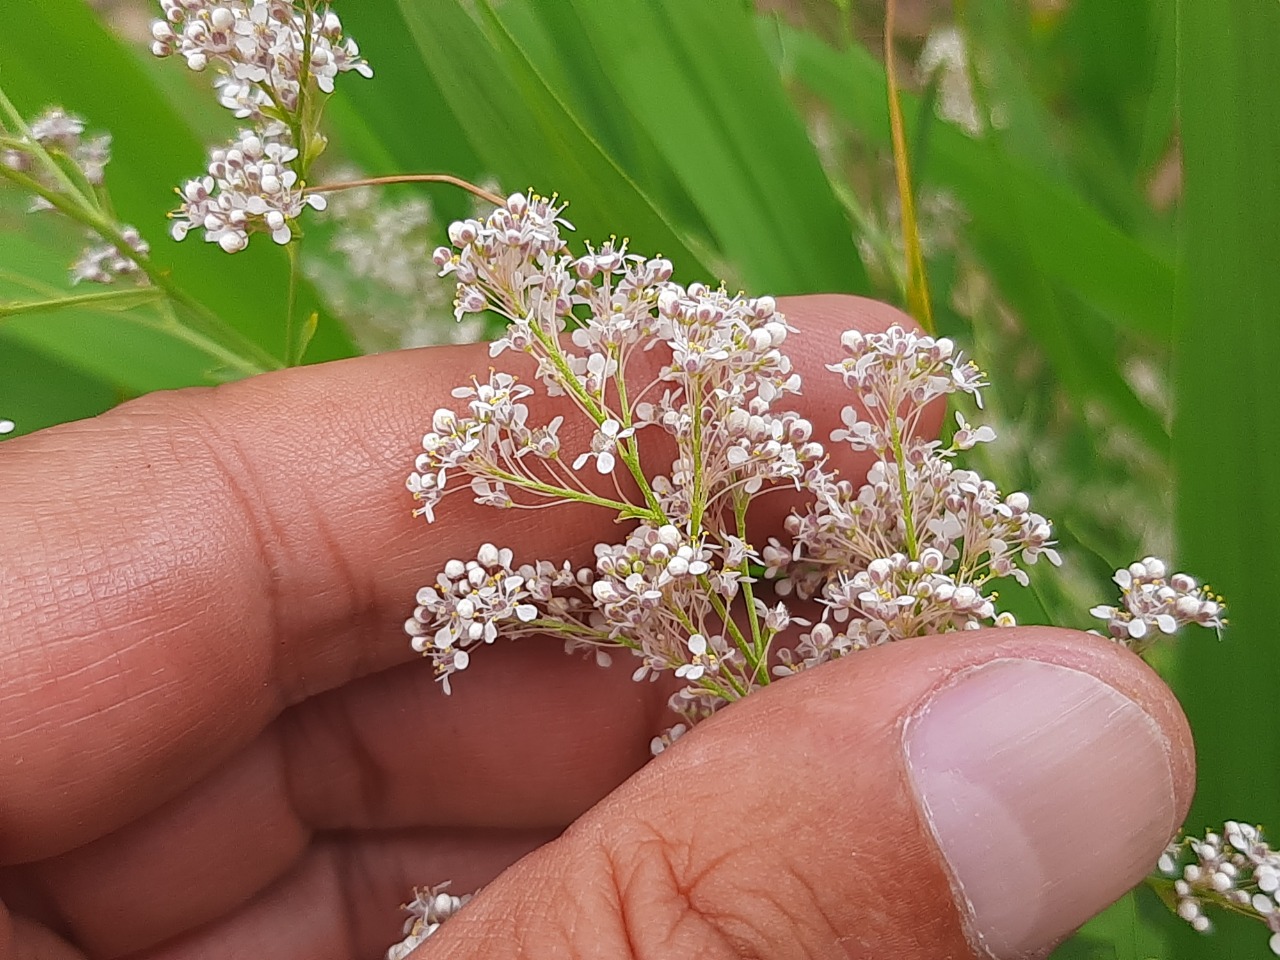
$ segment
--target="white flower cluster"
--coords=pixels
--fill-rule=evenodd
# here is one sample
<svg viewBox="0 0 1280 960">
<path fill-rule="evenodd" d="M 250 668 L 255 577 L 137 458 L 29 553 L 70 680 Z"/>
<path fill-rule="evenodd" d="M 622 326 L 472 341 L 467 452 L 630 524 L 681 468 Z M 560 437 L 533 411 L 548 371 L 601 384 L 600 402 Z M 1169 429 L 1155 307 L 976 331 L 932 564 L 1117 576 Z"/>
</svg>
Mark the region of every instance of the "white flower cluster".
<svg viewBox="0 0 1280 960">
<path fill-rule="evenodd" d="M 922 425 L 930 407 L 959 392 L 980 401 L 983 375 L 947 341 L 894 327 L 881 333 L 847 332 L 842 339 L 844 356 L 828 366 L 854 395 L 831 439 L 877 458 L 861 483 L 843 479 L 831 468 L 807 418 L 783 406 L 800 392 L 800 379 L 782 348 L 793 331 L 771 297 L 750 299 L 698 284 L 675 284 L 669 261 L 632 254 L 617 240 L 574 254 L 565 239 L 564 205 L 533 193 L 513 196 L 489 217 L 455 223 L 434 262 L 457 281 L 456 316 L 494 310 L 510 324 L 490 352 L 519 351 L 535 361 L 535 377 L 548 395 L 568 397 L 588 424 L 590 439 L 584 449 L 562 450 L 563 415 L 538 423 L 530 405 L 536 388 L 500 370 L 452 392 L 466 407 L 436 410 L 408 485 L 429 521 L 447 496 L 464 489 L 479 503 L 505 509 L 533 509 L 573 502 L 599 506 L 634 524 L 620 543 L 598 545 L 593 567 L 543 561 L 517 564 L 511 551 L 486 544 L 474 560 L 452 560 L 433 586 L 424 588 L 406 628 L 444 681 L 470 664 L 474 648 L 497 639 L 550 634 L 606 663 L 609 648 L 626 648 L 641 660 L 634 679 L 651 679 L 668 670 L 686 683 L 670 703 L 689 725 L 766 683 L 859 649 L 914 636 L 1014 622 L 996 608 L 991 582 L 1008 576 L 1026 585 L 1025 567 L 1044 557 L 1058 564 L 1051 527 L 1021 492 L 1004 495 L 989 481 L 954 464 L 955 455 L 995 436 L 990 427 L 970 425 L 960 414 L 949 444 L 924 438 Z M 752 546 L 745 522 L 751 500 L 784 485 L 807 495 L 785 524 L 791 542 Z M 820 622 L 799 619 L 788 608 L 789 596 L 819 602 Z M 675 449 L 666 470 L 640 453 Z M 674 728 L 653 742 L 661 750 L 678 734 Z"/>
<path fill-rule="evenodd" d="M 30 136 L 21 136 L 0 150 L 0 165 L 30 178 L 44 190 L 77 202 L 76 194 L 84 189 L 97 193 L 104 185 L 106 167 L 110 160 L 111 135 L 107 134 L 87 136 L 84 119 L 52 106 L 29 123 Z M 70 269 L 72 283 L 89 282 L 108 284 L 123 276 L 130 276 L 141 286 L 148 282 L 139 265 L 139 259 L 149 255 L 149 246 L 134 227 L 123 224 L 116 227 L 124 244 L 94 242 L 86 248 Z M 39 156 L 41 151 L 75 171 L 82 183 L 68 184 L 48 168 L 48 161 Z M 35 195 L 29 208 L 31 212 L 56 209 L 45 196 Z"/>
<path fill-rule="evenodd" d="M 150 246 L 134 227 L 125 224 L 120 231 L 121 237 L 136 257 L 125 256 L 115 244 L 95 244 L 87 247 L 71 267 L 71 276 L 73 283 L 88 282 L 107 284 L 122 276 L 130 276 L 140 283 L 147 283 L 146 278 L 142 274 L 137 257 L 145 258 L 150 252 Z"/>
<path fill-rule="evenodd" d="M 280 114 L 296 114 L 302 102 L 305 82 L 313 82 L 323 93 L 332 93 L 337 74 L 353 70 L 368 79 L 373 71 L 362 58 L 354 40 L 344 37 L 341 21 L 331 10 L 313 3 L 300 6 L 291 0 L 160 0 L 165 19 L 154 22 L 152 52 L 161 58 L 179 54 L 193 71 L 203 71 L 212 64 L 218 74 L 214 82 L 223 105 L 233 110 L 238 118 L 283 118 Z"/>
<path fill-rule="evenodd" d="M 253 130 L 242 130 L 235 141 L 212 152 L 206 175 L 186 183 L 178 192 L 183 202 L 174 214 L 173 237 L 181 241 L 191 229 L 205 229 L 205 239 L 230 253 L 245 249 L 253 232 L 268 233 L 276 243 L 285 244 L 293 237 L 292 222 L 308 207 L 324 209 L 324 197 L 305 192 L 299 170 L 323 149 L 323 139 L 313 130 L 319 97 L 332 93 L 337 74 L 352 71 L 371 78 L 372 72 L 352 39 L 344 37 L 341 21 L 327 6 L 304 0 L 160 0 L 165 19 L 153 23 L 153 53 L 161 58 L 180 54 L 191 69 L 201 71 L 213 66 L 220 102 L 238 118 L 253 120 Z"/>
<path fill-rule="evenodd" d="M 457 325 L 440 322 L 453 295 L 453 285 L 440 278 L 431 266 L 431 254 L 436 244 L 437 222 L 430 203 L 421 197 L 391 197 L 371 186 L 340 191 L 330 195 L 323 222 L 333 225 L 326 252 L 312 246 L 304 251 L 308 278 L 315 284 L 364 350 L 369 353 L 443 342 L 474 342 L 481 338 L 485 324 L 482 317 Z M 329 173 L 334 182 L 362 180 L 361 172 L 348 168 Z"/>
<path fill-rule="evenodd" d="M 83 119 L 58 107 L 51 107 L 29 123 L 30 137 L 46 151 L 69 162 L 91 187 L 100 187 L 104 181 L 105 169 L 110 160 L 111 135 L 107 134 L 85 137 L 86 126 Z M 0 162 L 11 169 L 31 175 L 44 186 L 57 191 L 59 186 L 41 166 L 32 152 L 23 147 L 25 136 L 19 143 L 0 152 Z M 48 209 L 50 204 L 38 196 L 33 202 L 32 209 Z"/>
<path fill-rule="evenodd" d="M 1227 821 L 1221 833 L 1207 832 L 1203 838 L 1182 837 L 1175 840 L 1160 859 L 1158 868 L 1165 876 L 1176 878 L 1173 883 L 1177 914 L 1199 932 L 1209 932 L 1212 926 L 1204 908 L 1216 907 L 1252 916 L 1264 922 L 1271 933 L 1269 945 L 1272 952 L 1280 957 L 1280 853 L 1270 847 L 1259 828 L 1234 821 Z"/>
<path fill-rule="evenodd" d="M 444 683 L 471 664 L 475 651 L 501 638 L 552 637 L 607 664 L 612 650 L 629 650 L 639 661 L 632 679 L 645 682 L 668 672 L 682 684 L 668 703 L 681 720 L 650 741 L 656 755 L 717 709 L 781 678 L 871 646 L 912 637 L 1015 622 L 997 609 L 993 582 L 1006 577 L 1026 585 L 1025 567 L 1043 558 L 1057 565 L 1052 527 L 1021 492 L 1004 494 L 991 482 L 954 464 L 957 455 L 996 436 L 958 415 L 949 443 L 927 439 L 925 423 L 952 393 L 980 399 L 984 376 L 947 341 L 893 327 L 881 333 L 846 332 L 842 355 L 828 367 L 853 395 L 831 440 L 874 457 L 865 478 L 841 479 L 805 416 L 789 408 L 802 384 L 783 348 L 793 331 L 771 297 L 749 298 L 699 284 L 675 284 L 669 261 L 632 254 L 616 240 L 574 254 L 561 232 L 570 228 L 556 198 L 514 194 L 489 217 L 454 223 L 434 262 L 457 281 L 456 317 L 492 311 L 510 322 L 490 355 L 513 351 L 529 358 L 534 384 L 497 370 L 452 391 L 461 406 L 436 410 L 407 485 L 430 522 L 446 497 L 463 490 L 477 503 L 507 510 L 594 505 L 627 526 L 615 542 L 596 544 L 593 564 L 516 559 L 513 550 L 484 543 L 474 559 L 451 559 L 432 585 L 421 589 L 406 629 Z M 1188 606 L 1195 582 L 1173 577 L 1166 597 L 1163 568 L 1147 560 L 1123 585 L 1139 596 L 1124 617 L 1157 616 L 1170 603 L 1182 622 L 1218 625 L 1220 607 Z M 747 510 L 757 498 L 779 488 L 802 495 L 785 526 L 789 540 L 753 545 Z M 557 415 L 539 419 L 535 396 L 562 397 Z M 817 622 L 797 617 L 800 602 Z M 582 422 L 563 430 L 568 415 Z"/>
<path fill-rule="evenodd" d="M 277 244 L 286 244 L 292 237 L 292 223 L 307 206 L 320 210 L 326 207 L 326 198 L 317 194 L 306 194 L 299 185 L 297 174 L 287 165 L 297 157 L 297 150 L 280 139 L 264 138 L 254 131 L 246 130 L 229 146 L 213 150 L 206 176 L 188 182 L 181 191 L 184 203 L 173 215 L 171 233 L 175 240 L 183 240 L 191 229 L 205 229 L 205 241 L 216 243 L 226 252 L 233 253 L 246 248 L 251 231 L 268 232 Z"/>
<path fill-rule="evenodd" d="M 1193 624 L 1220 630 L 1226 623 L 1223 599 L 1185 573 L 1168 575 L 1165 562 L 1153 557 L 1148 557 L 1116 572 L 1114 582 L 1122 589 L 1121 606 L 1098 605 L 1090 611 L 1093 616 L 1106 620 L 1109 636 L 1137 652 L 1142 652 L 1162 635 L 1171 635 L 1182 625 Z"/>
<path fill-rule="evenodd" d="M 767 576 L 778 578 L 779 593 L 818 598 L 841 629 L 822 624 L 774 670 L 778 674 L 819 665 L 837 652 L 940 631 L 1013 624 L 1010 614 L 998 614 L 988 588 L 990 581 L 1009 576 L 1024 586 L 1029 580 L 1021 564 L 1035 564 L 1041 556 L 1058 565 L 1050 522 L 1031 510 L 1028 495 L 1017 491 L 1004 497 L 993 483 L 953 464 L 955 454 L 996 438 L 990 426 L 973 427 L 957 412 L 957 428 L 948 447 L 920 435 L 920 423 L 930 405 L 955 392 L 970 395 L 979 403 L 984 382 L 978 369 L 956 352 L 951 340 L 914 334 L 895 326 L 882 333 L 847 332 L 841 340 L 847 356 L 829 366 L 858 397 L 859 405 L 842 409 L 843 426 L 831 438 L 877 456 L 863 484 L 857 485 L 819 467 L 805 478 L 813 499 L 789 518 L 790 551 L 775 541 L 767 549 Z"/>
<path fill-rule="evenodd" d="M 405 922 L 403 930 L 404 938 L 389 948 L 385 955 L 387 960 L 406 960 L 419 945 L 438 930 L 441 924 L 455 914 L 473 898 L 474 894 L 456 896 L 444 892 L 450 884 L 444 883 L 430 888 L 414 889 L 414 900 L 402 906 L 410 915 Z"/>
</svg>

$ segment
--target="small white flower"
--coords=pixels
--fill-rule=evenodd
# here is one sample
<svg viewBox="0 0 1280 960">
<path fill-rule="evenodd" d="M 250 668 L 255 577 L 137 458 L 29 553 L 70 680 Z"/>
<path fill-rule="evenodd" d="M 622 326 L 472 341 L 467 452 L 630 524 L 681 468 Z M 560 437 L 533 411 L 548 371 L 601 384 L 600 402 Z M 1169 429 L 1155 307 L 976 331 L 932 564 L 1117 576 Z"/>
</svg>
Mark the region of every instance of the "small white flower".
<svg viewBox="0 0 1280 960">
<path fill-rule="evenodd" d="M 715 653 L 708 653 L 708 645 L 707 638 L 698 632 L 688 638 L 686 645 L 691 658 L 690 662 L 682 664 L 675 670 L 675 675 L 691 681 L 698 681 L 715 661 Z"/>
<path fill-rule="evenodd" d="M 573 470 L 579 470 L 591 459 L 595 458 L 597 471 L 603 475 L 612 473 L 616 464 L 615 450 L 619 442 L 634 435 L 635 427 L 623 428 L 619 421 L 611 418 L 603 421 L 599 426 L 593 438 L 590 450 L 579 455 L 573 463 Z"/>
</svg>

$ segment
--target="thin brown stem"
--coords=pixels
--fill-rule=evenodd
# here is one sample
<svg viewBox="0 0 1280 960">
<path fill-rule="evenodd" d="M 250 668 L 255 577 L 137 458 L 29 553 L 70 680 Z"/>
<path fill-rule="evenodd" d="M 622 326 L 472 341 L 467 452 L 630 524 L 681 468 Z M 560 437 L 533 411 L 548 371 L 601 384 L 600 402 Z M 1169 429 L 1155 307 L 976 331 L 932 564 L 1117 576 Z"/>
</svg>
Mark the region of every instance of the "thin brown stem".
<svg viewBox="0 0 1280 960">
<path fill-rule="evenodd" d="M 308 188 L 308 193 L 327 193 L 363 187 L 407 183 L 444 183 L 459 187 L 484 200 L 499 206 L 505 205 L 505 199 L 461 178 L 445 174 L 405 174 L 368 178 L 324 184 Z"/>
<path fill-rule="evenodd" d="M 907 289 L 906 296 L 909 311 L 929 334 L 936 333 L 927 281 L 927 275 L 915 207 L 912 178 L 900 99 L 894 46 L 895 0 L 887 0 L 885 11 L 884 51 L 889 115 L 896 179 L 901 211 L 901 220 L 906 260 Z"/>
</svg>

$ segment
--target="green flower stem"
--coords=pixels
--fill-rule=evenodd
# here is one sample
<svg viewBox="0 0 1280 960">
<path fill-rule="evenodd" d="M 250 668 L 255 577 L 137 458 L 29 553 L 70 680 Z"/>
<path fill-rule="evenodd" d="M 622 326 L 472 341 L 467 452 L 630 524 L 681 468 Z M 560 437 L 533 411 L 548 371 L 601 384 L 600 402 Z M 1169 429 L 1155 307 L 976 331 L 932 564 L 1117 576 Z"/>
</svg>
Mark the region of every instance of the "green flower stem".
<svg viewBox="0 0 1280 960">
<path fill-rule="evenodd" d="M 1173 914 L 1177 915 L 1178 897 L 1174 887 L 1175 879 L 1157 874 L 1153 874 L 1146 877 L 1143 882 Z M 1249 906 L 1237 904 L 1223 896 L 1211 896 L 1207 892 L 1200 894 L 1203 903 L 1255 921 L 1260 920 L 1259 914 Z"/>
<path fill-rule="evenodd" d="M 685 610 L 677 606 L 667 607 L 675 616 L 690 636 L 701 631 L 692 621 Z M 726 671 L 716 675 L 723 678 L 729 685 L 731 693 L 737 694 L 737 698 L 745 697 L 748 691 L 730 672 Z M 705 675 L 697 682 L 706 689 L 710 690 L 723 699 L 731 701 L 736 698 L 732 697 L 710 678 Z"/>
<path fill-rule="evenodd" d="M 169 299 L 161 299 L 157 302 L 163 309 L 163 315 L 160 323 L 149 323 L 136 315 L 124 314 L 124 317 L 161 332 L 202 352 L 216 360 L 228 369 L 235 370 L 247 376 L 253 376 L 267 371 L 252 364 L 241 355 L 179 320 Z"/>
<path fill-rule="evenodd" d="M 698 685 L 729 702 L 746 697 L 749 691 L 730 673 L 718 674 L 727 681 L 729 688 L 727 690 L 705 675 L 697 681 Z"/>
<path fill-rule="evenodd" d="M 695 402 L 692 429 L 692 446 L 693 488 L 691 496 L 691 536 L 696 538 L 700 532 L 706 508 L 702 464 L 703 463 L 701 401 L 702 393 L 700 376 L 694 375 L 690 388 L 694 395 L 690 400 Z"/>
<path fill-rule="evenodd" d="M 304 4 L 304 24 L 302 32 L 302 54 L 300 59 L 299 86 L 299 114 L 304 114 L 310 88 L 312 48 L 312 33 L 314 28 L 315 10 L 313 1 L 308 0 Z M 306 153 L 304 147 L 308 146 L 300 137 L 294 141 L 298 146 L 304 170 L 307 162 Z"/>
<path fill-rule="evenodd" d="M 618 443 L 618 454 L 639 486 L 651 510 L 665 523 L 667 519 L 643 472 L 639 459 L 639 447 L 634 435 Z M 621 356 L 614 359 L 618 364 L 618 369 L 613 379 L 619 396 L 619 406 L 624 430 L 632 428 L 634 423 L 625 382 Z"/>
<path fill-rule="evenodd" d="M 578 491 L 539 482 L 528 477 L 502 470 L 495 465 L 489 464 L 488 475 L 503 482 L 555 499 L 564 499 L 615 510 L 619 513 L 619 519 L 646 519 L 653 522 L 655 518 L 647 511 L 630 503 L 606 498 L 582 491 Z"/>
<path fill-rule="evenodd" d="M 768 653 L 768 643 L 762 634 L 758 612 L 755 603 L 749 560 L 745 556 L 739 569 L 743 580 L 740 581 L 746 606 L 755 660 L 752 666 L 763 684 L 769 684 L 768 671 L 764 668 Z M 747 535 L 746 524 L 746 514 L 750 499 L 740 488 L 735 488 L 733 495 L 736 534 L 745 544 Z"/>
<path fill-rule="evenodd" d="M 916 561 L 919 557 L 919 550 L 915 527 L 913 505 L 911 499 L 901 435 L 899 430 L 897 412 L 895 410 L 890 412 L 891 439 L 898 475 L 905 527 L 905 538 L 909 558 Z"/>
<path fill-rule="evenodd" d="M 619 646 L 632 651 L 641 651 L 641 645 L 625 636 L 612 637 L 607 634 L 571 621 L 547 618 L 539 618 L 521 626 L 545 631 L 548 635 L 575 639 L 598 645 L 602 647 Z"/>
<path fill-rule="evenodd" d="M 731 612 L 723 600 L 712 588 L 709 577 L 704 574 L 698 577 L 699 585 L 711 603 L 717 615 L 722 621 L 728 634 L 751 667 L 752 672 L 758 672 L 758 666 L 754 661 L 755 657 L 754 646 L 750 644 L 738 625 L 732 617 Z M 745 689 L 741 694 L 745 696 Z"/>
<path fill-rule="evenodd" d="M 40 300 L 8 302 L 0 302 L 0 320 L 43 312 L 52 312 L 67 308 L 101 306 L 110 309 L 114 309 L 148 303 L 165 296 L 164 292 L 151 287 L 113 289 L 99 292 L 63 296 Z"/>
<path fill-rule="evenodd" d="M 52 176 L 70 193 L 82 199 L 97 210 L 98 206 L 97 197 L 91 193 L 86 196 L 81 189 L 70 177 L 62 165 L 58 163 L 42 144 L 37 141 L 29 126 L 0 86 L 0 109 L 23 139 L 19 142 L 15 142 L 13 146 L 38 158 Z"/>
<path fill-rule="evenodd" d="M 537 324 L 528 324 L 537 342 L 543 347 L 560 377 L 561 386 L 574 397 L 585 412 L 599 425 L 608 419 L 608 414 L 581 385 L 559 349 L 558 343 Z M 630 472 L 651 512 L 653 522 L 660 524 L 668 522 L 665 514 L 644 473 L 639 461 L 638 451 L 634 445 L 625 443 L 618 445 L 619 457 Z M 622 377 L 616 376 L 614 382 L 619 382 Z M 640 513 L 635 516 L 646 516 Z"/>
<path fill-rule="evenodd" d="M 298 241 L 286 244 L 289 266 L 284 346 L 284 357 L 285 365 L 291 367 L 299 364 L 304 347 L 295 345 L 295 340 L 299 339 L 296 335 L 296 315 L 298 295 L 299 276 L 301 271 L 298 247 Z"/>
</svg>

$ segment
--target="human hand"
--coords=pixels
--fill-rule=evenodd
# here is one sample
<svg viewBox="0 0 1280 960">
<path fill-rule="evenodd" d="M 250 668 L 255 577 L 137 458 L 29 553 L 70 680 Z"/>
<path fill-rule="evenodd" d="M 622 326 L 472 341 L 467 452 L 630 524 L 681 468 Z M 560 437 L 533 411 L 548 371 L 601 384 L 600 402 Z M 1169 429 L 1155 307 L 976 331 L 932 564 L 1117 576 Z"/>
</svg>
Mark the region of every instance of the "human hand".
<svg viewBox="0 0 1280 960">
<path fill-rule="evenodd" d="M 412 518 L 403 482 L 424 425 L 454 384 L 489 367 L 483 348 L 439 348 L 284 372 L 221 388 L 146 397 L 95 420 L 57 428 L 0 446 L 0 732 L 0 864 L 0 895 L 10 911 L 0 958 L 358 958 L 378 956 L 399 930 L 395 908 L 413 885 L 452 878 L 454 893 L 475 888 L 530 851 L 418 952 L 426 958 L 852 957 L 943 958 L 1034 956 L 1143 877 L 1181 821 L 1194 782 L 1189 731 L 1170 693 L 1141 662 L 1103 639 L 1045 627 L 981 631 L 880 647 L 775 685 L 700 726 L 638 774 L 651 735 L 664 726 L 665 690 L 562 654 L 559 643 L 499 644 L 482 652 L 488 662 L 446 699 L 401 633 L 406 598 L 448 560 L 492 539 L 543 557 L 587 556 L 612 519 L 593 507 L 501 514 L 451 499 L 433 527 Z M 871 302 L 818 296 L 783 304 L 803 333 L 791 354 L 803 372 L 816 372 L 846 326 L 883 329 L 902 316 Z M 805 398 L 819 435 L 837 425 L 845 396 L 834 391 Z"/>
</svg>

